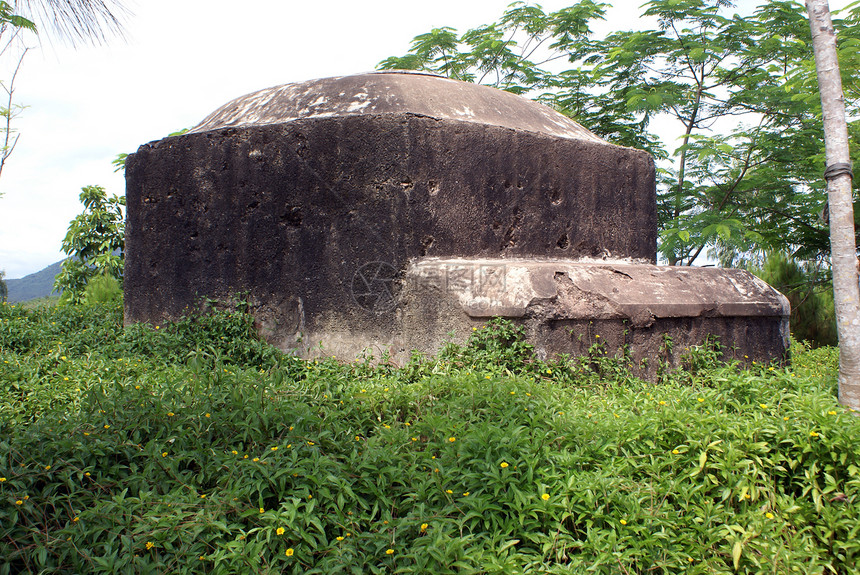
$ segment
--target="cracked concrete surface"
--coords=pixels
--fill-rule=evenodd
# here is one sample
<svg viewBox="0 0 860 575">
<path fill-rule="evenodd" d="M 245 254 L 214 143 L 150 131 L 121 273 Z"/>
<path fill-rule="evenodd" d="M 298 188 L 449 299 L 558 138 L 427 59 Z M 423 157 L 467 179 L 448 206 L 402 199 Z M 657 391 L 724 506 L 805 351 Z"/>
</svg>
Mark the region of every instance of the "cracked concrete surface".
<svg viewBox="0 0 860 575">
<path fill-rule="evenodd" d="M 279 347 L 307 356 L 332 355 L 348 361 L 368 353 L 406 361 L 413 349 L 434 354 L 450 336 L 463 340 L 472 328 L 497 315 L 520 321 L 541 356 L 587 354 L 597 339 L 609 350 L 627 349 L 647 377 L 657 358 L 672 362 L 661 345 L 668 336 L 679 350 L 718 334 L 730 357 L 761 361 L 783 358 L 787 350 L 788 307 L 782 296 L 744 271 L 656 266 L 657 223 L 654 162 L 645 152 L 608 144 L 572 120 L 534 102 L 506 92 L 426 74 L 386 72 L 317 80 L 262 90 L 227 103 L 186 134 L 142 145 L 126 162 L 127 218 L 125 285 L 125 321 L 163 322 L 193 310 L 206 298 L 228 300 L 238 293 L 249 302 L 261 335 Z"/>
</svg>

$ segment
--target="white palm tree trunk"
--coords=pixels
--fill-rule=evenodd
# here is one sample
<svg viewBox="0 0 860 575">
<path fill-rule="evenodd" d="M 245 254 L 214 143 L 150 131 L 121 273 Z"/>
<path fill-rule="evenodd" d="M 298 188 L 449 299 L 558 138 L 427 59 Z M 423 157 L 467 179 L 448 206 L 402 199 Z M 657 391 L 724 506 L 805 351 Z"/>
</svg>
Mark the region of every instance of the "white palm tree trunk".
<svg viewBox="0 0 860 575">
<path fill-rule="evenodd" d="M 840 355 L 838 383 L 839 387 L 839 402 L 860 411 L 860 305 L 852 196 L 852 176 L 842 86 L 837 56 L 836 35 L 832 24 L 827 0 L 807 0 L 806 5 L 810 21 L 818 80 L 822 104 L 827 168 L 824 175 L 827 182 L 830 223 L 831 260 Z"/>
</svg>

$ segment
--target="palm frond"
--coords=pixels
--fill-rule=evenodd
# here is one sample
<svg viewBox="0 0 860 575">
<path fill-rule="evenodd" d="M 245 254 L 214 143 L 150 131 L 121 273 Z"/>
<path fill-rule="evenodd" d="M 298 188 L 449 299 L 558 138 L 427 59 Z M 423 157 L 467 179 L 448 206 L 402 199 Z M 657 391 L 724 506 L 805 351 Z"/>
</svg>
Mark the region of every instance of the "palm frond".
<svg viewBox="0 0 860 575">
<path fill-rule="evenodd" d="M 96 44 L 104 43 L 109 36 L 115 35 L 122 36 L 124 31 L 122 21 L 130 13 L 121 0 L 16 0 L 14 3 L 16 12 L 35 22 L 39 31 L 52 37 L 67 41 L 74 45 L 89 42 Z"/>
</svg>

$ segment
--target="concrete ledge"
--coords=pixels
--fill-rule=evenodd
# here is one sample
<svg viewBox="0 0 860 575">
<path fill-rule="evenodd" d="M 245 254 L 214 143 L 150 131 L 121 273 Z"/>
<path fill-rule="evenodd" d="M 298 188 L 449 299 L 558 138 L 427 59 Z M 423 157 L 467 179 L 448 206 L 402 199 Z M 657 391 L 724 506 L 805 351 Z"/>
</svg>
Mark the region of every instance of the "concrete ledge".
<svg viewBox="0 0 860 575">
<path fill-rule="evenodd" d="M 350 361 L 363 352 L 379 357 L 383 352 L 397 362 L 406 361 L 413 349 L 434 355 L 448 340 L 464 342 L 473 329 L 495 315 L 511 319 L 525 325 L 528 339 L 542 359 L 564 354 L 575 356 L 585 355 L 597 343 L 611 356 L 625 349 L 638 373 L 644 377 L 653 377 L 660 362 L 677 365 L 687 348 L 702 344 L 708 336 L 716 336 L 724 348 L 724 359 L 765 362 L 784 359 L 788 350 L 788 299 L 749 272 L 728 269 L 668 267 L 620 262 L 587 262 L 568 260 L 488 259 L 452 259 L 426 258 L 413 261 L 400 281 L 396 296 L 396 329 L 386 333 L 308 332 L 300 353 L 311 355 L 333 355 Z"/>
<path fill-rule="evenodd" d="M 733 269 L 673 267 L 619 262 L 593 263 L 569 260 L 497 259 L 447 259 L 433 258 L 414 261 L 407 271 L 407 282 L 416 284 L 417 289 L 443 291 L 455 295 L 468 315 L 474 317 L 523 317 L 533 302 L 549 298 L 560 298 L 558 311 L 569 318 L 625 318 L 642 322 L 644 314 L 654 318 L 688 317 L 787 316 L 790 311 L 786 298 L 764 282 L 745 271 Z"/>
</svg>

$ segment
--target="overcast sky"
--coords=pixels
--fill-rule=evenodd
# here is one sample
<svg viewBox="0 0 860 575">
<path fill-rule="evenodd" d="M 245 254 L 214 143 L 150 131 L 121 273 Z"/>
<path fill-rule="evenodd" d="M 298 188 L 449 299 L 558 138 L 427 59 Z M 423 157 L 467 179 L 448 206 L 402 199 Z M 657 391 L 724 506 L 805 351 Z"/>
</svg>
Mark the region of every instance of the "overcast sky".
<svg viewBox="0 0 860 575">
<path fill-rule="evenodd" d="M 399 0 L 249 0 L 241 3 L 218 0 L 139 0 L 127 3 L 132 13 L 126 20 L 126 39 L 111 39 L 105 46 L 69 48 L 57 43 L 37 46 L 27 54 L 15 86 L 16 101 L 29 107 L 15 123 L 21 138 L 0 177 L 0 266 L 8 278 L 17 278 L 39 270 L 63 257 L 60 247 L 70 220 L 83 210 L 78 198 L 81 186 L 102 185 L 112 194 L 124 195 L 124 176 L 113 173 L 111 162 L 119 152 L 133 153 L 142 144 L 192 126 L 232 98 L 267 87 L 315 78 L 351 74 L 371 70 L 385 57 L 405 54 L 413 37 L 434 27 L 451 26 L 461 31 L 497 20 L 511 0 L 435 0 L 416 4 Z M 605 25 L 620 29 L 633 29 L 641 0 L 609 0 L 614 6 Z M 544 0 L 540 3 L 547 12 L 572 4 L 572 0 Z"/>
</svg>

